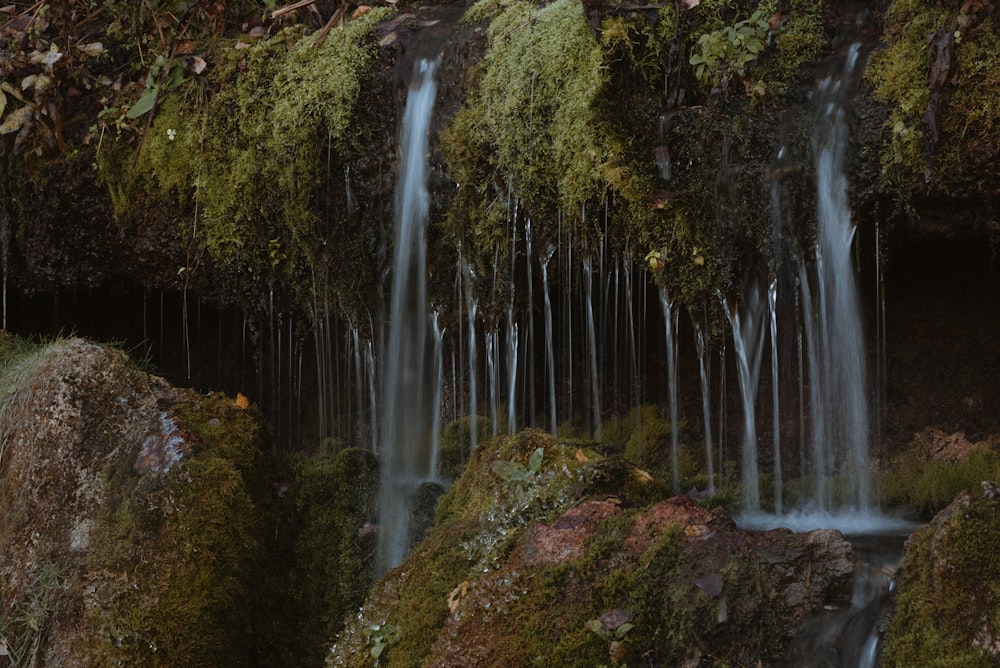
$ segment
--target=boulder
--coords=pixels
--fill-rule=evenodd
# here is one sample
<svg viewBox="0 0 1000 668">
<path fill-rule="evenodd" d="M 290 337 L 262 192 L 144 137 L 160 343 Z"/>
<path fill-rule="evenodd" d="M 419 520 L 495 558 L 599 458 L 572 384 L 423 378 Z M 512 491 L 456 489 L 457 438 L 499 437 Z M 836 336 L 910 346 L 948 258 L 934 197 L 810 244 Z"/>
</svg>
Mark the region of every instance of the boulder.
<svg viewBox="0 0 1000 668">
<path fill-rule="evenodd" d="M 533 431 L 481 448 L 444 502 L 438 525 L 406 561 L 379 582 L 358 615 L 349 622 L 326 660 L 330 666 L 369 666 L 374 655 L 388 666 L 635 665 L 671 666 L 696 665 L 704 657 L 733 665 L 765 663 L 784 654 L 799 625 L 816 610 L 850 604 L 854 560 L 852 547 L 837 531 L 740 531 L 724 510 L 704 508 L 687 496 L 653 499 L 643 497 L 638 481 L 660 490 L 647 474 Z M 491 459 L 522 461 L 538 447 L 545 449 L 544 465 L 528 479 L 515 483 L 484 472 L 507 467 L 490 467 Z"/>
<path fill-rule="evenodd" d="M 123 352 L 75 338 L 36 347 L 4 335 L 0 347 L 0 573 L 0 665 L 79 666 L 114 665 L 246 665 L 253 650 L 247 639 L 251 574 L 257 566 L 259 525 L 250 491 L 257 483 L 260 429 L 255 409 L 245 410 L 225 396 L 172 388 L 166 381 L 137 369 Z"/>
<path fill-rule="evenodd" d="M 983 482 L 984 494 L 974 496 L 968 491 L 962 492 L 928 524 L 915 531 L 906 543 L 904 563 L 899 585 L 896 613 L 889 627 L 883 666 L 941 665 L 992 666 L 1000 664 L 1000 625 L 996 613 L 1000 603 L 1000 501 L 996 493 L 997 483 Z"/>
</svg>

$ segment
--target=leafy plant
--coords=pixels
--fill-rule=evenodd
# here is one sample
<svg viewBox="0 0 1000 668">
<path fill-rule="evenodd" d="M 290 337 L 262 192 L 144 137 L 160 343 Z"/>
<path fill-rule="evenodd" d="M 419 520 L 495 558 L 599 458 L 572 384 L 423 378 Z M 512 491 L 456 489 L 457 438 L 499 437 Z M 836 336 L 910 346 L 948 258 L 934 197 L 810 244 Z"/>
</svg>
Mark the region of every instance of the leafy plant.
<svg viewBox="0 0 1000 668">
<path fill-rule="evenodd" d="M 749 18 L 713 32 L 704 34 L 699 38 L 697 51 L 691 55 L 689 62 L 695 69 L 695 76 L 702 83 L 726 92 L 733 77 L 743 78 L 747 66 L 756 59 L 765 49 L 769 41 L 769 29 L 767 21 L 759 8 Z"/>
<path fill-rule="evenodd" d="M 538 447 L 532 454 L 529 459 L 527 466 L 519 462 L 500 460 L 492 462 L 491 467 L 494 473 L 507 482 L 512 483 L 523 484 L 538 473 L 542 465 L 544 457 L 544 448 Z"/>
<path fill-rule="evenodd" d="M 398 626 L 389 624 L 371 625 L 363 631 L 366 638 L 366 643 L 371 645 L 369 652 L 371 657 L 377 661 L 384 651 L 386 647 L 399 641 L 401 636 Z"/>
</svg>

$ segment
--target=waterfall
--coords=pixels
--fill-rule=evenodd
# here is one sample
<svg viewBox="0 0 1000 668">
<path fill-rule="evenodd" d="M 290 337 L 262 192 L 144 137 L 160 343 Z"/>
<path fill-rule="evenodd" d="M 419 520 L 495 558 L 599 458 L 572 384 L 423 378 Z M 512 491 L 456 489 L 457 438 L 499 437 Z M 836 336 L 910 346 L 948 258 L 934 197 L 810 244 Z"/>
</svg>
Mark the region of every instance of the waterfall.
<svg viewBox="0 0 1000 668">
<path fill-rule="evenodd" d="M 678 354 L 677 327 L 678 323 L 678 310 L 672 302 L 665 288 L 661 288 L 660 294 L 665 323 L 666 352 L 668 371 L 668 389 L 671 426 L 671 464 L 673 483 L 673 490 L 675 494 L 680 494 L 681 480 L 679 461 L 679 405 Z"/>
<path fill-rule="evenodd" d="M 777 330 L 777 279 L 773 277 L 768 286 L 768 308 L 770 327 L 771 353 L 772 403 L 773 424 L 774 500 L 774 509 L 776 514 L 781 515 L 783 510 L 780 427 L 779 384 Z"/>
<path fill-rule="evenodd" d="M 817 259 L 817 277 L 821 295 L 818 340 L 821 347 L 812 352 L 821 356 L 823 401 L 812 400 L 813 412 L 825 411 L 822 422 L 826 432 L 816 434 L 818 440 L 814 447 L 827 449 L 826 461 L 843 462 L 844 468 L 841 472 L 849 474 L 852 485 L 844 504 L 865 512 L 872 507 L 868 472 L 869 398 L 865 366 L 866 361 L 859 295 L 851 253 L 856 229 L 849 207 L 846 176 L 843 164 L 848 137 L 844 93 L 848 77 L 852 76 L 859 60 L 859 46 L 855 43 L 848 53 L 842 77 L 827 77 L 820 83 L 819 91 L 821 107 L 814 137 L 818 209 Z"/>
<path fill-rule="evenodd" d="M 699 361 L 700 384 L 701 388 L 704 426 L 704 434 L 706 454 L 706 466 L 708 478 L 708 491 L 710 495 L 715 495 L 716 491 L 714 481 L 713 450 L 711 420 L 710 393 L 709 373 L 706 355 L 706 336 L 704 327 L 697 324 L 695 326 L 696 344 Z"/>
<path fill-rule="evenodd" d="M 593 438 L 600 441 L 602 428 L 602 420 L 597 357 L 598 359 L 596 330 L 595 326 L 593 300 L 593 281 L 591 260 L 588 258 L 583 260 L 583 268 L 585 284 L 586 310 L 591 387 Z"/>
<path fill-rule="evenodd" d="M 732 329 L 740 392 L 744 415 L 741 464 L 742 469 L 744 509 L 752 512 L 760 510 L 759 479 L 757 448 L 755 401 L 762 355 L 764 334 L 763 319 L 764 309 L 758 288 L 753 284 L 748 284 L 742 310 L 738 305 L 730 306 L 724 302 L 724 307 Z"/>
<path fill-rule="evenodd" d="M 426 251 L 425 230 L 428 214 L 427 168 L 428 134 L 436 93 L 435 62 L 420 59 L 415 68 L 415 80 L 410 86 L 404 114 L 400 147 L 400 168 L 397 188 L 391 299 L 387 329 L 384 341 L 381 393 L 379 533 L 375 573 L 382 574 L 402 561 L 409 549 L 409 501 L 426 469 L 426 444 L 422 442 L 430 423 L 426 393 L 426 343 L 428 331 L 428 315 L 426 291 Z"/>
<path fill-rule="evenodd" d="M 557 433 L 557 413 L 555 383 L 555 370 L 552 309 L 549 286 L 548 273 L 548 265 L 555 251 L 554 247 L 550 245 L 542 262 L 542 268 L 544 303 L 545 341 L 546 347 L 547 381 L 550 411 L 550 433 L 554 435 Z"/>
</svg>

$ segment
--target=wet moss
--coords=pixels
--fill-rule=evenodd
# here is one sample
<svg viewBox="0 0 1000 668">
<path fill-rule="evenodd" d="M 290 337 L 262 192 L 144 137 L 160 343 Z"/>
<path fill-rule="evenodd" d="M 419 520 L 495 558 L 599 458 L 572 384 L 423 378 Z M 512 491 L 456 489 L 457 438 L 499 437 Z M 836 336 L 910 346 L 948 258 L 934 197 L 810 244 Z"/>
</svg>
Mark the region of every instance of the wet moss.
<svg viewBox="0 0 1000 668">
<path fill-rule="evenodd" d="M 337 258 L 354 266 L 337 267 L 342 275 L 375 276 L 373 256 L 356 252 L 367 243 L 363 238 L 328 249 L 326 236 L 334 223 L 355 220 L 356 204 L 324 191 L 333 170 L 345 173 L 363 151 L 369 151 L 382 135 L 371 109 L 362 108 L 379 93 L 372 82 L 382 73 L 373 26 L 394 14 L 391 8 L 377 8 L 331 32 L 320 42 L 298 25 L 249 45 L 219 39 L 210 46 L 213 67 L 199 79 L 189 79 L 161 93 L 152 125 L 138 144 L 106 146 L 99 164 L 118 211 L 136 215 L 133 192 L 145 190 L 161 202 L 179 205 L 176 224 L 183 225 L 191 259 L 203 251 L 246 293 L 276 280 L 286 280 L 303 308 L 311 307 L 317 288 L 312 283 L 339 248 L 345 253 Z M 348 289 L 338 281 L 332 288 L 342 293 Z M 187 270 L 198 269 L 193 259 Z M 377 226 L 368 234 L 378 236 Z"/>
<path fill-rule="evenodd" d="M 996 613 L 1000 592 L 1000 559 L 1000 525 L 996 520 L 1000 505 L 996 498 L 973 498 L 967 494 L 962 496 L 930 525 L 921 528 L 908 540 L 897 602 L 896 613 L 889 628 L 883 666 L 995 666 L 1000 626 Z"/>
<path fill-rule="evenodd" d="M 912 451 L 902 454 L 885 475 L 880 477 L 879 493 L 882 503 L 914 510 L 927 519 L 942 509 L 963 491 L 971 492 L 979 489 L 981 481 L 1000 479 L 1000 456 L 987 444 L 978 445 L 964 460 L 952 462 L 928 460 L 917 452 Z"/>
</svg>

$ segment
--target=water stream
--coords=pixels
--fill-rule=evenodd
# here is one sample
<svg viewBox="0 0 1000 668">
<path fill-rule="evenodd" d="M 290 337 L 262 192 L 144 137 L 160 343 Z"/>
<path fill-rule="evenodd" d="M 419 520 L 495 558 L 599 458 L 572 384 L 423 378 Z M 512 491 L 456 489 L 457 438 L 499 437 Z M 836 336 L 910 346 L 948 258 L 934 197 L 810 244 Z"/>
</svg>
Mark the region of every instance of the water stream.
<svg viewBox="0 0 1000 668">
<path fill-rule="evenodd" d="M 435 62 L 424 59 L 417 63 L 405 108 L 400 146 L 401 165 L 397 187 L 391 302 L 382 355 L 381 404 L 379 437 L 380 475 L 379 524 L 376 572 L 381 574 L 401 562 L 409 550 L 409 500 L 425 476 L 428 444 L 422 442 L 429 427 L 431 410 L 425 402 L 428 371 L 426 367 L 426 346 L 429 324 L 426 289 L 426 249 L 425 230 L 428 214 L 427 167 L 428 133 L 436 93 Z"/>
</svg>

